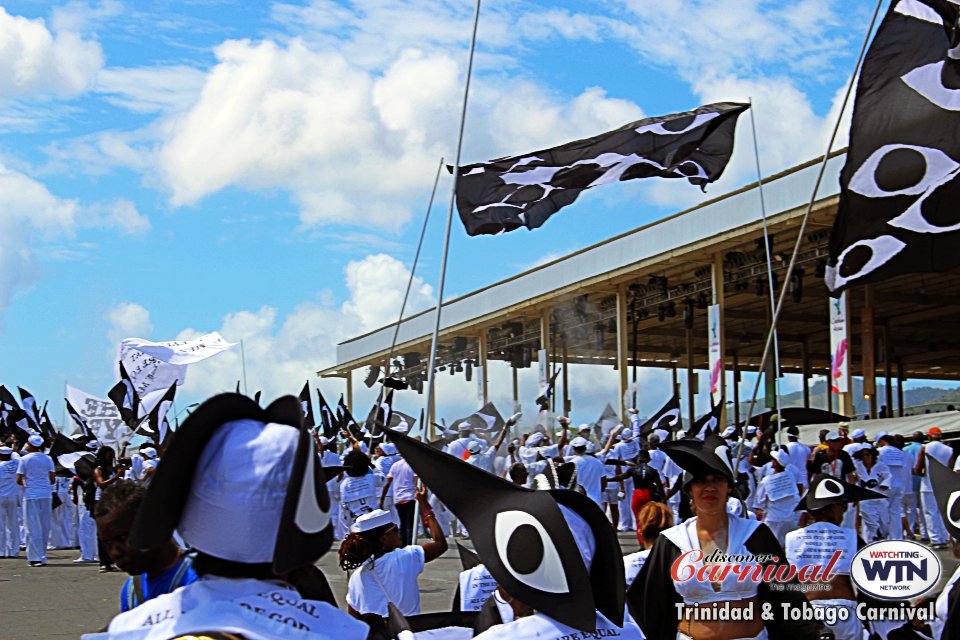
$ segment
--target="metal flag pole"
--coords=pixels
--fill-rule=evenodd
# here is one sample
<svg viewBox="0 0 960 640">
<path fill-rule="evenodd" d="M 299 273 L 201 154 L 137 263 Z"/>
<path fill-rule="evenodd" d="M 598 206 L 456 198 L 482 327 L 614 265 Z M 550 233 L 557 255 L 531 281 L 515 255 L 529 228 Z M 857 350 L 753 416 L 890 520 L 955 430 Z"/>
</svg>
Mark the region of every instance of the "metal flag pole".
<svg viewBox="0 0 960 640">
<path fill-rule="evenodd" d="M 840 125 L 864 58 L 883 0 L 878 0 L 866 34 L 852 75 L 845 92 L 844 97 L 821 164 L 810 199 L 802 219 L 796 242 L 786 272 L 784 284 L 790 281 L 808 221 L 814 205 L 816 198 Z M 771 323 L 772 328 L 776 328 L 783 305 L 787 287 L 783 286 L 781 290 Z M 758 374 L 754 387 L 746 418 L 747 424 L 751 418 L 757 396 L 761 377 Z M 773 336 L 773 330 L 767 336 L 759 368 L 762 371 L 770 352 Z M 738 451 L 737 460 L 742 452 Z M 743 447 L 742 441 L 739 448 Z"/>
<path fill-rule="evenodd" d="M 461 114 L 453 172 L 451 192 L 446 223 L 436 304 L 435 317 L 428 368 L 427 395 L 424 413 L 428 421 L 431 414 L 430 409 L 434 402 L 435 386 L 435 370 L 445 279 L 453 212 L 455 204 L 463 137 L 476 40 L 481 0 L 476 0 L 473 21 Z M 413 540 L 416 541 L 417 524 L 419 520 L 419 502 L 415 506 Z M 420 440 L 426 442 L 426 425 L 421 423 Z"/>
<path fill-rule="evenodd" d="M 776 296 L 773 277 L 771 247 L 768 227 L 762 176 L 752 97 L 748 99 L 751 106 L 750 113 L 750 118 L 757 176 L 757 185 L 761 208 L 765 254 L 766 258 L 770 300 L 771 318 L 776 314 Z M 775 390 L 774 407 L 775 412 L 779 420 L 780 406 L 780 379 L 781 375 L 779 345 L 776 324 L 770 328 L 773 335 L 774 363 L 774 386 Z M 778 443 L 782 445 L 782 436 L 778 429 Z M 786 287 L 788 280 L 784 280 L 784 287 Z M 758 374 L 762 374 L 762 369 Z"/>
<path fill-rule="evenodd" d="M 244 395 L 248 395 L 247 386 L 247 382 L 245 360 L 244 340 L 241 338 L 240 342 L 241 350 L 242 373 L 243 379 Z"/>
</svg>

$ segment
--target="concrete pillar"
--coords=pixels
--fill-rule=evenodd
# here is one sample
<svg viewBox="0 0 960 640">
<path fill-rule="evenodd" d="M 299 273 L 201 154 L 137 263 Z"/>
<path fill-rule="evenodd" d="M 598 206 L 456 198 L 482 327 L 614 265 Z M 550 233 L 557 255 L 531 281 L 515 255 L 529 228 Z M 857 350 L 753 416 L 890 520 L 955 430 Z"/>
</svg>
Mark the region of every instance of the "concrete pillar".
<svg viewBox="0 0 960 640">
<path fill-rule="evenodd" d="M 627 287 L 624 283 L 618 287 L 616 298 L 616 321 L 617 341 L 616 361 L 618 377 L 618 416 L 623 420 L 625 413 L 625 399 L 628 387 L 628 363 L 627 350 L 628 346 L 627 323 L 627 301 L 626 297 Z"/>
<path fill-rule="evenodd" d="M 353 370 L 347 372 L 345 376 L 346 392 L 346 403 L 349 410 L 352 415 L 354 414 L 353 397 L 353 393 L 352 376 Z"/>
<path fill-rule="evenodd" d="M 562 373 L 563 399 L 561 411 L 560 413 L 565 416 L 570 416 L 571 408 L 569 389 L 568 366 L 568 358 L 566 337 L 562 335 L 561 340 L 562 351 L 561 355 L 563 368 Z"/>
<path fill-rule="evenodd" d="M 719 306 L 719 320 L 718 324 L 720 351 L 720 372 L 718 381 L 720 394 L 720 401 L 722 405 L 719 427 L 721 431 L 728 423 L 726 405 L 727 398 L 725 360 L 725 323 L 724 278 L 723 255 L 716 253 L 711 268 L 712 292 L 713 303 Z M 709 334 L 711 330 L 708 322 L 708 349 L 709 351 L 709 341 L 713 338 Z M 707 374 L 712 376 L 712 371 Z"/>
<path fill-rule="evenodd" d="M 810 390 L 809 386 L 810 376 L 810 365 L 807 341 L 805 337 L 801 343 L 802 388 L 803 394 L 803 404 L 804 408 L 810 408 Z"/>
<path fill-rule="evenodd" d="M 897 408 L 899 417 L 903 417 L 904 413 L 904 395 L 903 391 L 904 375 L 902 362 L 898 360 L 896 364 L 897 366 L 897 379 L 898 383 L 897 388 Z"/>
<path fill-rule="evenodd" d="M 741 373 L 739 367 L 738 352 L 734 351 L 732 355 L 733 380 L 732 382 L 733 398 L 734 420 L 738 426 L 740 422 L 739 393 L 739 385 Z"/>
<path fill-rule="evenodd" d="M 478 341 L 478 364 L 481 368 L 479 382 L 481 390 L 482 401 L 481 405 L 486 404 L 489 397 L 488 380 L 489 380 L 487 355 L 488 347 L 488 337 L 486 329 L 481 329 Z"/>
<path fill-rule="evenodd" d="M 695 375 L 693 367 L 692 336 L 692 329 L 685 329 L 685 341 L 687 364 L 688 417 L 691 428 L 696 421 L 695 406 Z"/>
</svg>

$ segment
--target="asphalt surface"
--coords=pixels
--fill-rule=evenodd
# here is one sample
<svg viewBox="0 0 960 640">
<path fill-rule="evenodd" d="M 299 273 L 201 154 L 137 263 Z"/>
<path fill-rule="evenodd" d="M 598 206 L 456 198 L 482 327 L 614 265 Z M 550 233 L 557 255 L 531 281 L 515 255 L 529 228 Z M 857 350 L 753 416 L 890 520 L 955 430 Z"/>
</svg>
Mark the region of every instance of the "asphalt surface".
<svg viewBox="0 0 960 640">
<path fill-rule="evenodd" d="M 75 639 L 84 633 L 98 631 L 118 612 L 120 588 L 127 575 L 120 573 L 98 573 L 98 564 L 75 564 L 71 561 L 80 554 L 76 550 L 55 550 L 48 552 L 48 566 L 40 568 L 30 568 L 23 557 L 16 559 L 0 559 L 0 640 Z M 461 566 L 455 542 L 451 537 L 449 552 L 427 566 L 420 578 L 422 612 L 449 611 Z M 325 573 L 341 605 L 345 608 L 346 574 L 338 568 L 335 550 L 331 550 L 318 564 Z M 958 563 L 947 550 L 937 551 L 943 566 L 940 589 L 956 569 Z M 638 550 L 634 533 L 621 533 L 619 537 L 624 555 Z"/>
</svg>

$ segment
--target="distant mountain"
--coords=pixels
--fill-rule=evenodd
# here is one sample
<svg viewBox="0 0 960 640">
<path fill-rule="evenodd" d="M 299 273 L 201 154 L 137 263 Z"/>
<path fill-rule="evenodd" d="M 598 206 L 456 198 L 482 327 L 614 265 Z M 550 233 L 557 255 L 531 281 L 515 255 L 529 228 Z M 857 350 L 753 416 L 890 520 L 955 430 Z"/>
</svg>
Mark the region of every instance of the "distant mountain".
<svg viewBox="0 0 960 640">
<path fill-rule="evenodd" d="M 935 403 L 942 403 L 955 404 L 960 408 L 960 388 L 955 389 L 927 386 L 904 390 L 904 403 L 906 407 L 914 407 L 920 405 Z M 827 409 L 826 382 L 821 379 L 810 386 L 810 407 Z M 869 411 L 869 401 L 863 397 L 863 387 L 862 380 L 855 378 L 853 382 L 854 402 L 855 413 L 861 414 Z M 885 405 L 892 407 L 896 407 L 897 384 L 892 385 L 892 402 L 888 403 L 886 397 L 886 389 L 882 380 L 878 379 L 878 397 L 877 404 L 879 408 Z M 803 391 L 799 391 L 781 396 L 781 406 L 803 406 Z M 757 402 L 759 407 L 765 406 L 764 399 L 760 398 Z M 838 410 L 834 405 L 833 410 Z"/>
</svg>

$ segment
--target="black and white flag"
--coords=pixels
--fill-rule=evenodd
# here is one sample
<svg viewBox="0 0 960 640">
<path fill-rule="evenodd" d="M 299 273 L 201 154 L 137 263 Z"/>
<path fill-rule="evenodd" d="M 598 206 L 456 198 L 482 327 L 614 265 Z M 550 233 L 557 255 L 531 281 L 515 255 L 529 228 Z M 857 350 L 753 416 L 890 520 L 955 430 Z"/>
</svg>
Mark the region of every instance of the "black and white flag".
<svg viewBox="0 0 960 640">
<path fill-rule="evenodd" d="M 148 414 L 147 429 L 146 434 L 150 436 L 156 444 L 160 444 L 166 439 L 169 427 L 166 416 L 174 401 L 177 386 L 175 383 L 170 386 L 161 399 Z"/>
<path fill-rule="evenodd" d="M 703 440 L 711 434 L 717 432 L 720 422 L 723 403 L 722 400 L 719 404 L 713 405 L 709 413 L 697 419 L 686 436 L 687 439 L 695 439 Z"/>
<path fill-rule="evenodd" d="M 331 438 L 335 438 L 341 429 L 340 422 L 318 388 L 317 390 L 320 421 L 324 437 Z"/>
<path fill-rule="evenodd" d="M 359 425 L 353 417 L 345 402 L 342 393 L 337 404 L 337 421 L 340 428 L 349 432 L 356 437 L 362 435 Z"/>
<path fill-rule="evenodd" d="M 459 420 L 454 421 L 453 425 L 458 425 L 465 421 L 470 424 L 473 431 L 481 434 L 486 438 L 493 439 L 505 425 L 505 421 L 500 413 L 492 402 L 488 402 L 479 409 L 469 416 Z"/>
<path fill-rule="evenodd" d="M 92 477 L 95 468 L 97 464 L 95 455 L 82 444 L 59 433 L 54 433 L 48 454 L 54 462 L 55 472 L 58 476 L 65 477 L 77 476 L 82 480 L 86 480 Z"/>
<path fill-rule="evenodd" d="M 314 415 L 312 408 L 310 392 L 309 381 L 307 381 L 302 389 L 298 398 L 301 406 L 301 410 L 303 414 L 304 426 L 308 429 L 312 429 L 315 425 Z"/>
<path fill-rule="evenodd" d="M 456 196 L 459 213 L 468 235 L 497 234 L 523 227 L 536 229 L 561 208 L 574 202 L 583 190 L 600 185 L 647 177 L 683 178 L 702 188 L 720 177 L 732 154 L 737 117 L 750 105 L 737 103 L 715 103 L 686 112 L 641 120 L 597 136 L 564 144 L 553 148 L 461 167 Z"/>
<path fill-rule="evenodd" d="M 392 413 L 393 389 L 385 389 L 382 386 L 380 392 L 364 424 L 365 429 L 372 437 L 379 437 L 382 433 L 383 427 L 389 425 Z"/>
<path fill-rule="evenodd" d="M 558 368 L 552 375 L 548 381 L 544 390 L 540 396 L 536 398 L 535 402 L 538 406 L 541 413 L 544 412 L 549 411 L 550 401 L 553 395 L 556 379 L 562 368 Z"/>
<path fill-rule="evenodd" d="M 67 412 L 76 425 L 80 428 L 82 436 L 88 441 L 96 441 L 97 438 L 87 422 L 86 418 L 77 411 L 68 399 L 65 398 Z"/>
<path fill-rule="evenodd" d="M 21 403 L 27 419 L 29 428 L 35 432 L 39 432 L 41 419 L 40 408 L 35 398 L 30 392 L 23 388 L 18 386 L 18 391 L 21 398 Z"/>
<path fill-rule="evenodd" d="M 107 394 L 116 406 L 124 423 L 132 429 L 136 428 L 139 423 L 139 417 L 140 399 L 132 380 L 128 374 L 124 364 L 120 361 L 119 368 L 121 379 Z"/>
<path fill-rule="evenodd" d="M 682 420 L 679 396 L 674 395 L 656 414 L 640 427 L 640 435 L 646 436 L 661 428 L 669 433 L 674 433 L 682 428 Z"/>
<path fill-rule="evenodd" d="M 835 296 L 851 285 L 882 281 L 901 274 L 944 271 L 960 265 L 960 211 L 956 204 L 960 199 L 960 51 L 957 25 L 960 7 L 946 0 L 893 0 L 866 56 L 857 89 L 846 162 L 840 177 L 841 188 L 839 210 L 831 236 L 826 285 Z"/>
</svg>

